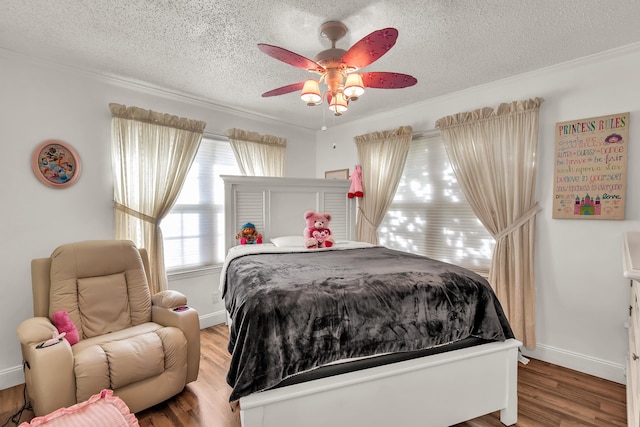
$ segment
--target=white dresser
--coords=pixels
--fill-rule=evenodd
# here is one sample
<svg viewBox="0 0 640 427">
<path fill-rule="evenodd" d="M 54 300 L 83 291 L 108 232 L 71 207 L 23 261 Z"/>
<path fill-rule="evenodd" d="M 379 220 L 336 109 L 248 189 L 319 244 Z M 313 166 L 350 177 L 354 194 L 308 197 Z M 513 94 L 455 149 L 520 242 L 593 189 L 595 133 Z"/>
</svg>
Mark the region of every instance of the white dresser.
<svg viewBox="0 0 640 427">
<path fill-rule="evenodd" d="M 626 368 L 627 414 L 628 426 L 638 427 L 640 424 L 640 232 L 625 232 L 623 240 L 623 266 L 624 276 L 629 279 L 630 293 L 629 318 L 628 321 L 629 343 L 629 350 L 627 355 Z"/>
</svg>

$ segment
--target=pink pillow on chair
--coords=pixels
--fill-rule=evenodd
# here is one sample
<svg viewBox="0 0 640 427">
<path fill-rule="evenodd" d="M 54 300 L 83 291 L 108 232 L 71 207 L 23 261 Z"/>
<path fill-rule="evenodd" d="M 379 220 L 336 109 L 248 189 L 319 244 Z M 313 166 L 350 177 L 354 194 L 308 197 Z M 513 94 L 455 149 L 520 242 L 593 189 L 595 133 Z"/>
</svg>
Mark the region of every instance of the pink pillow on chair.
<svg viewBox="0 0 640 427">
<path fill-rule="evenodd" d="M 52 316 L 52 321 L 54 325 L 57 329 L 59 333 L 65 333 L 64 339 L 65 337 L 71 346 L 75 344 L 79 341 L 79 335 L 77 329 L 75 325 L 70 318 L 66 311 L 55 311 Z"/>
</svg>

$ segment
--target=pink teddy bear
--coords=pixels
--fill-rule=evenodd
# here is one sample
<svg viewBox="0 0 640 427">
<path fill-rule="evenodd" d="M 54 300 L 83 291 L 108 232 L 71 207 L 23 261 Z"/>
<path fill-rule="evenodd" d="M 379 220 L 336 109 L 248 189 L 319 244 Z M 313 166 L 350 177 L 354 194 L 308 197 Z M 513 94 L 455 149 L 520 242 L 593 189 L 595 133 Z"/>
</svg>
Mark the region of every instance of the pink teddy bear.
<svg viewBox="0 0 640 427">
<path fill-rule="evenodd" d="M 70 345 L 76 344 L 79 340 L 79 334 L 75 325 L 71 319 L 66 311 L 55 311 L 52 316 L 52 322 L 57 329 L 60 334 L 60 337 L 64 337 L 68 341 Z"/>
<path fill-rule="evenodd" d="M 329 248 L 334 245 L 334 240 L 328 227 L 332 215 L 328 213 L 320 213 L 313 211 L 306 211 L 304 215 L 307 225 L 303 231 L 305 242 L 305 246 L 307 249 L 328 247 Z"/>
</svg>

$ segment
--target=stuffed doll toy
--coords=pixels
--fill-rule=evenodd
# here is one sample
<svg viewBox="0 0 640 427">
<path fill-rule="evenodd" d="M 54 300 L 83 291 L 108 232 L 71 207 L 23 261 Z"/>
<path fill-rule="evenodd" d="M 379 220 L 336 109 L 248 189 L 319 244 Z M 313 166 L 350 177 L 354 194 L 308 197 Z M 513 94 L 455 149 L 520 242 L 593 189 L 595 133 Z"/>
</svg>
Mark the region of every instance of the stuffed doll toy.
<svg viewBox="0 0 640 427">
<path fill-rule="evenodd" d="M 70 345 L 76 344 L 79 340 L 79 335 L 76 327 L 66 311 L 55 311 L 52 316 L 52 322 L 60 334 L 60 336 L 66 338 Z"/>
<path fill-rule="evenodd" d="M 329 248 L 334 245 L 334 240 L 331 234 L 331 231 L 328 226 L 331 219 L 331 214 L 327 213 L 320 213 L 313 211 L 306 211 L 304 215 L 307 225 L 303 231 L 305 246 L 307 249 L 320 248 L 324 247 Z"/>
<path fill-rule="evenodd" d="M 353 172 L 350 177 L 351 181 L 351 185 L 348 194 L 348 198 L 363 197 L 362 183 L 362 179 L 361 166 L 358 164 L 356 164 Z"/>
<path fill-rule="evenodd" d="M 242 226 L 241 230 L 236 234 L 235 238 L 240 240 L 240 245 L 251 244 L 262 244 L 262 234 L 258 233 L 253 223 L 248 222 Z"/>
</svg>

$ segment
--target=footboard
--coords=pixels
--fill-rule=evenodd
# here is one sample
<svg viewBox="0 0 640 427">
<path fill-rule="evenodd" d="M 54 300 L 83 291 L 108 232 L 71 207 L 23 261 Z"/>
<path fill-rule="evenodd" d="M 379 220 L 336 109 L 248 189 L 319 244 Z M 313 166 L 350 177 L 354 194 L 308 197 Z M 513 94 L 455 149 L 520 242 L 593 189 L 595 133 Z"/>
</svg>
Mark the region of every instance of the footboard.
<svg viewBox="0 0 640 427">
<path fill-rule="evenodd" d="M 517 366 L 519 341 L 511 339 L 504 342 L 496 342 L 353 372 L 253 394 L 240 400 L 242 427 L 325 427 L 329 425 L 354 427 L 399 426 L 447 426 L 500 410 L 501 423 L 512 426 L 517 420 Z"/>
</svg>

